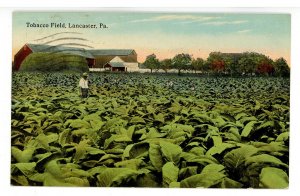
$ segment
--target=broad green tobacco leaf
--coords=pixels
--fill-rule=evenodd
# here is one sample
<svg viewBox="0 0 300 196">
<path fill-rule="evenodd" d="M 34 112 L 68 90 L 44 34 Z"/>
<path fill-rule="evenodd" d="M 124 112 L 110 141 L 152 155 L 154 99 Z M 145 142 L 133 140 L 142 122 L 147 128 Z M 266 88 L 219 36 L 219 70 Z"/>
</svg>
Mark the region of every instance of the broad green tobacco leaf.
<svg viewBox="0 0 300 196">
<path fill-rule="evenodd" d="M 177 137 L 175 138 L 174 139 L 174 144 L 179 145 L 180 145 L 184 142 L 186 141 L 186 135 L 182 135 L 180 136 L 174 135 Z"/>
<path fill-rule="evenodd" d="M 131 145 L 127 145 L 126 148 L 125 148 L 122 156 L 122 160 L 126 160 L 125 159 L 130 157 L 130 151 L 134 145 L 135 144 L 129 144 Z"/>
<path fill-rule="evenodd" d="M 125 105 L 123 105 L 119 107 L 114 110 L 114 113 L 120 116 L 128 116 L 129 110 Z"/>
<path fill-rule="evenodd" d="M 288 167 L 288 165 L 284 163 L 279 159 L 273 156 L 266 154 L 262 154 L 253 156 L 247 158 L 245 162 L 246 165 L 249 165 L 253 163 L 257 164 L 260 163 L 267 163 L 276 165 L 285 166 L 287 169 Z"/>
<path fill-rule="evenodd" d="M 124 185 L 131 179 L 136 179 L 138 175 L 145 173 L 145 171 L 139 171 L 128 168 L 107 168 L 97 176 L 98 182 L 98 186 L 103 187 L 119 186 L 123 184 Z"/>
<path fill-rule="evenodd" d="M 38 160 L 36 164 L 36 170 L 40 172 L 44 170 L 45 166 L 45 164 L 51 160 L 52 160 L 60 156 L 59 153 L 51 153 L 49 152 L 47 153 L 35 155 L 35 158 L 38 158 Z"/>
<path fill-rule="evenodd" d="M 217 118 L 212 119 L 213 124 L 217 127 L 219 128 L 225 125 L 226 123 L 222 117 L 220 116 L 215 117 Z"/>
<path fill-rule="evenodd" d="M 103 171 L 107 169 L 107 167 L 103 166 L 96 166 L 98 167 L 94 167 L 90 169 L 87 171 L 90 175 L 90 176 L 94 176 L 95 174 L 99 174 L 103 172 Z"/>
<path fill-rule="evenodd" d="M 185 179 L 180 182 L 180 187 L 183 188 L 198 188 L 196 187 L 208 188 L 213 186 L 221 182 L 225 176 L 223 173 L 215 172 L 211 173 L 206 173 L 194 175 Z"/>
<path fill-rule="evenodd" d="M 61 176 L 62 178 L 77 177 L 88 177 L 91 175 L 88 172 L 78 168 L 78 165 L 74 166 L 69 166 L 67 165 L 69 164 L 65 165 L 61 167 L 61 171 L 62 175 Z"/>
<path fill-rule="evenodd" d="M 275 141 L 278 142 L 287 141 L 289 138 L 289 132 L 284 132 L 279 135 L 277 137 Z"/>
<path fill-rule="evenodd" d="M 230 148 L 234 148 L 236 145 L 228 143 L 221 143 L 223 144 L 219 144 L 216 146 L 211 147 L 206 153 L 206 155 L 208 155 L 212 156 L 216 154 L 220 154 L 225 150 Z"/>
<path fill-rule="evenodd" d="M 135 131 L 135 127 L 137 126 L 133 125 L 131 126 L 126 130 L 127 135 L 131 140 Z"/>
<path fill-rule="evenodd" d="M 120 117 L 114 118 L 110 118 L 108 117 L 106 118 L 107 120 L 103 128 L 107 130 L 110 130 L 115 128 L 116 127 L 120 127 L 118 126 L 125 127 L 127 123 L 128 122 L 119 118 Z"/>
<path fill-rule="evenodd" d="M 44 178 L 43 185 L 46 186 L 51 186 L 68 187 L 78 187 L 89 186 L 89 184 L 88 180 L 84 178 L 75 177 L 63 178 L 65 179 L 58 178 L 48 173 L 46 173 L 44 174 Z"/>
<path fill-rule="evenodd" d="M 195 128 L 200 128 L 202 132 L 206 132 L 208 133 L 206 137 L 208 138 L 209 137 L 212 135 L 218 135 L 219 131 L 220 130 L 216 127 L 208 124 L 203 124 L 199 125 L 196 125 Z"/>
<path fill-rule="evenodd" d="M 230 168 L 232 169 L 236 169 L 238 168 L 245 162 L 246 158 L 251 156 L 257 153 L 258 151 L 258 149 L 250 145 L 245 145 L 241 147 L 236 149 L 232 150 L 229 152 L 224 156 L 225 166 Z"/>
<path fill-rule="evenodd" d="M 229 131 L 224 133 L 226 139 L 231 140 L 229 141 L 233 141 L 240 142 L 241 141 L 241 137 L 239 133 L 239 129 L 235 127 L 232 127 L 228 130 Z"/>
<path fill-rule="evenodd" d="M 213 140 L 214 146 L 218 146 L 222 144 L 222 137 L 218 135 L 216 136 L 211 136 L 212 140 Z"/>
<path fill-rule="evenodd" d="M 44 129 L 44 134 L 46 132 L 50 132 L 59 133 L 60 132 L 62 128 L 62 124 L 60 123 L 57 123 L 53 124 L 49 125 L 51 126 L 46 126 L 48 127 Z M 46 123 L 47 122 L 44 122 L 44 127 Z"/>
<path fill-rule="evenodd" d="M 116 133 L 115 137 L 116 135 L 115 141 L 118 142 L 122 142 L 131 141 L 132 137 L 135 127 L 134 126 L 130 126 L 132 127 L 128 130 L 124 129 L 126 128 L 120 127 L 117 131 L 116 129 Z"/>
<path fill-rule="evenodd" d="M 166 131 L 171 131 L 173 134 L 177 132 L 186 132 L 192 134 L 194 131 L 194 127 L 190 125 L 185 125 L 176 123 L 173 123 L 166 125 L 162 127 L 161 126 L 161 130 Z"/>
<path fill-rule="evenodd" d="M 72 131 L 72 135 L 77 136 L 87 135 L 90 131 L 91 133 L 91 130 L 84 128 L 79 128 L 81 129 L 74 130 Z"/>
<path fill-rule="evenodd" d="M 155 128 L 151 127 L 150 129 L 149 127 L 149 132 L 142 135 L 139 140 L 144 140 L 154 138 L 159 138 L 163 137 L 167 135 L 167 133 L 159 133 Z"/>
<path fill-rule="evenodd" d="M 22 175 L 20 176 L 11 176 L 11 181 L 12 181 L 18 184 L 18 185 L 25 186 L 29 186 L 29 183 L 26 177 Z M 14 184 L 13 182 L 12 184 Z"/>
<path fill-rule="evenodd" d="M 277 152 L 288 152 L 288 147 L 284 146 L 281 142 L 271 142 L 268 144 L 263 145 L 259 147 L 258 147 L 260 151 L 265 151 L 270 153 Z"/>
<path fill-rule="evenodd" d="M 139 142 L 141 143 L 136 143 L 130 147 L 129 151 L 129 155 L 128 157 L 129 159 L 145 157 L 148 156 L 149 144 L 150 143 L 143 142 Z M 124 158 L 127 153 L 127 146 L 123 154 Z"/>
<path fill-rule="evenodd" d="M 160 188 L 161 187 L 160 183 L 158 179 L 155 175 L 150 173 L 146 173 L 146 174 L 139 175 L 137 178 L 136 183 L 136 187 L 143 187 L 147 188 L 152 187 Z"/>
<path fill-rule="evenodd" d="M 248 123 L 247 124 L 244 128 L 241 134 L 242 137 L 248 137 L 253 129 L 254 125 L 258 122 L 256 121 L 251 121 Z"/>
<path fill-rule="evenodd" d="M 81 187 L 88 187 L 90 186 L 89 182 L 86 178 L 74 177 L 67 177 L 69 178 L 65 178 L 64 177 L 63 182 L 70 184 L 72 185 L 70 186 Z"/>
<path fill-rule="evenodd" d="M 74 119 L 70 120 L 72 119 L 68 120 L 64 123 L 64 126 L 67 127 L 68 125 L 73 128 L 75 129 L 78 128 L 89 128 L 91 127 L 90 123 L 85 120 L 78 119 L 72 120 Z"/>
<path fill-rule="evenodd" d="M 244 124 L 248 122 L 255 121 L 257 121 L 257 118 L 253 116 L 249 117 L 244 117 L 239 120 L 242 124 Z"/>
<path fill-rule="evenodd" d="M 169 188 L 180 188 L 180 182 L 172 182 L 169 184 Z"/>
<path fill-rule="evenodd" d="M 197 171 L 198 167 L 196 166 L 188 166 L 190 167 L 185 167 L 180 169 L 179 173 L 179 177 L 177 178 L 181 179 L 185 179 L 186 178 L 197 174 Z"/>
<path fill-rule="evenodd" d="M 142 135 L 147 133 L 147 132 L 146 128 L 141 128 L 143 129 L 136 130 L 135 133 L 137 135 Z"/>
<path fill-rule="evenodd" d="M 92 147 L 88 146 L 86 146 L 85 149 L 86 153 L 92 155 L 102 155 L 106 154 L 104 151 L 97 148 Z"/>
<path fill-rule="evenodd" d="M 123 154 L 124 153 L 124 149 L 116 148 L 111 148 L 113 149 L 109 149 L 105 150 L 105 153 L 110 154 Z"/>
<path fill-rule="evenodd" d="M 48 150 L 50 150 L 50 146 L 49 145 L 50 143 L 58 141 L 58 134 L 54 134 L 54 133 L 46 135 L 43 133 L 39 134 L 35 139 L 36 142 L 38 142 L 38 147 L 40 147 L 44 148 Z"/>
<path fill-rule="evenodd" d="M 98 131 L 103 127 L 105 123 L 100 120 L 91 120 L 90 122 L 91 126 L 94 131 Z"/>
<path fill-rule="evenodd" d="M 98 122 L 98 121 L 102 122 L 100 121 L 101 119 L 99 115 L 99 111 L 98 113 L 94 113 L 87 115 L 82 119 L 85 121 L 91 121 L 89 122 L 94 121 Z"/>
<path fill-rule="evenodd" d="M 142 123 L 140 124 L 145 124 L 146 123 L 144 119 L 138 116 L 135 116 L 131 118 L 130 123 L 137 124 Z"/>
<path fill-rule="evenodd" d="M 205 174 L 205 173 L 209 174 L 210 173 L 219 172 L 223 173 L 225 171 L 222 171 L 226 169 L 225 168 L 223 165 L 219 164 L 210 164 L 206 166 L 205 166 L 201 172 L 201 174 Z"/>
<path fill-rule="evenodd" d="M 200 144 L 200 142 L 196 141 L 194 142 L 190 142 L 190 143 L 185 146 L 187 147 L 191 147 L 189 148 L 198 147 Z"/>
<path fill-rule="evenodd" d="M 260 175 L 259 174 L 260 183 L 260 187 L 264 188 L 268 188 L 279 189 L 288 188 L 289 184 L 289 179 L 287 174 L 281 169 L 276 168 L 272 167 L 266 167 L 262 169 Z"/>
<path fill-rule="evenodd" d="M 177 182 L 179 170 L 179 168 L 175 166 L 173 162 L 167 162 L 162 168 L 163 184 L 164 187 L 169 187 L 169 184 L 173 182 Z"/>
<path fill-rule="evenodd" d="M 242 113 L 237 114 L 235 117 L 236 120 L 238 120 L 242 117 L 248 116 L 248 114 L 242 112 Z"/>
<path fill-rule="evenodd" d="M 57 160 L 52 160 L 46 164 L 45 168 L 45 172 L 41 174 L 38 173 L 30 177 L 31 180 L 39 182 L 43 182 L 44 187 L 45 186 L 72 186 L 76 187 L 81 186 L 89 186 L 89 182 L 86 177 L 90 175 L 89 173 L 79 169 L 78 170 L 76 165 L 70 166 L 72 165 L 68 165 L 62 166 L 64 165 L 59 164 Z"/>
<path fill-rule="evenodd" d="M 89 161 L 84 161 L 80 164 L 82 164 L 82 166 L 89 168 L 93 168 L 100 162 L 97 160 L 87 160 Z"/>
<path fill-rule="evenodd" d="M 190 114 L 190 108 L 183 107 L 180 113 L 185 116 L 189 116 Z"/>
<path fill-rule="evenodd" d="M 199 156 L 196 154 L 188 152 L 182 152 L 180 155 L 180 157 L 189 162 L 190 161 L 197 159 Z"/>
<path fill-rule="evenodd" d="M 12 156 L 16 159 L 18 163 L 28 163 L 32 158 L 33 154 L 35 150 L 35 148 L 33 147 L 29 147 L 25 149 L 22 151 L 16 147 L 12 146 L 11 150 Z"/>
<path fill-rule="evenodd" d="M 104 149 L 108 149 L 109 148 L 111 143 L 116 142 L 131 142 L 131 138 L 129 138 L 127 134 L 125 134 L 119 135 L 115 134 L 113 135 L 108 139 L 105 140 L 104 145 Z"/>
<path fill-rule="evenodd" d="M 220 188 L 242 188 L 243 186 L 243 184 L 234 180 L 231 179 L 227 177 L 225 177 L 222 181 Z"/>
<path fill-rule="evenodd" d="M 193 147 L 189 152 L 194 154 L 200 156 L 204 155 L 206 151 L 203 147 Z"/>
<path fill-rule="evenodd" d="M 55 159 L 56 160 L 52 160 L 48 162 L 45 166 L 45 172 L 48 173 L 49 173 L 54 176 L 61 176 L 61 172 L 60 165 L 59 165 L 57 160 Z"/>
<path fill-rule="evenodd" d="M 127 160 L 115 163 L 114 166 L 116 167 L 129 168 L 134 170 L 138 170 L 143 163 L 144 165 L 144 162 L 140 159 L 129 159 L 131 160 Z"/>
<path fill-rule="evenodd" d="M 170 123 L 173 124 L 179 121 L 182 117 L 180 116 L 175 115 L 174 120 Z"/>
<path fill-rule="evenodd" d="M 168 134 L 168 138 L 173 139 L 175 139 L 175 141 L 180 140 L 178 139 L 183 138 L 183 141 L 185 141 L 187 136 L 188 138 L 190 135 L 185 132 L 181 131 L 175 132 L 176 131 L 172 131 Z M 176 143 L 177 145 L 177 142 Z"/>
<path fill-rule="evenodd" d="M 106 154 L 104 155 L 100 158 L 99 162 L 103 162 L 102 163 L 106 161 L 106 160 L 113 159 L 111 160 L 115 159 L 119 159 L 121 157 L 118 155 L 110 154 Z"/>
<path fill-rule="evenodd" d="M 193 118 L 197 119 L 201 122 L 203 123 L 207 123 L 212 122 L 211 116 L 210 118 L 206 113 L 203 113 L 193 112 L 194 116 L 193 114 Z"/>
<path fill-rule="evenodd" d="M 40 115 L 28 117 L 28 118 L 25 120 L 32 121 L 36 122 L 39 127 L 43 126 L 42 125 L 42 121 L 44 121 L 47 117 L 47 115 L 42 113 Z"/>
<path fill-rule="evenodd" d="M 154 113 L 154 120 L 162 123 L 165 123 L 164 116 L 164 114 L 160 113 L 156 115 Z"/>
<path fill-rule="evenodd" d="M 163 165 L 163 161 L 164 163 L 163 159 L 160 146 L 155 144 L 150 144 L 149 153 L 149 157 L 152 164 L 156 169 L 158 172 L 162 172 L 161 171 Z"/>
<path fill-rule="evenodd" d="M 155 109 L 150 105 L 149 104 L 146 108 L 147 112 L 150 113 L 154 114 L 155 113 Z"/>
<path fill-rule="evenodd" d="M 205 166 L 209 164 L 219 164 L 219 163 L 216 159 L 211 156 L 205 155 L 197 155 L 193 153 L 190 153 L 182 152 L 180 156 L 188 162 L 193 163 L 197 163 Z"/>
<path fill-rule="evenodd" d="M 289 107 L 284 105 L 274 104 L 276 105 L 272 105 L 273 108 L 278 110 L 282 112 L 284 112 L 284 111 L 289 109 Z"/>
<path fill-rule="evenodd" d="M 257 130 L 264 129 L 268 127 L 274 127 L 274 121 L 268 121 L 266 122 L 265 122 L 260 125 L 255 129 Z"/>
<path fill-rule="evenodd" d="M 182 151 L 181 147 L 172 143 L 163 141 L 160 142 L 161 150 L 161 151 L 164 157 L 166 157 L 168 161 L 173 162 L 176 164 L 179 162 L 180 156 L 180 155 Z"/>
<path fill-rule="evenodd" d="M 172 102 L 172 105 L 168 110 L 173 113 L 179 113 L 180 112 L 182 108 L 180 104 L 178 102 L 174 102 L 173 104 Z"/>
<path fill-rule="evenodd" d="M 75 146 L 76 152 L 74 156 L 74 162 L 78 162 L 78 161 L 86 156 L 86 152 L 87 152 L 86 148 L 91 146 L 87 143 L 89 143 L 89 140 L 82 140 L 84 141 L 80 141 L 80 143 Z"/>
<path fill-rule="evenodd" d="M 32 163 L 17 163 L 12 165 L 12 166 L 17 168 L 19 170 L 27 177 L 29 177 L 36 173 L 35 169 L 36 163 L 34 162 L 30 162 Z M 12 170 L 13 172 L 13 169 Z"/>
</svg>

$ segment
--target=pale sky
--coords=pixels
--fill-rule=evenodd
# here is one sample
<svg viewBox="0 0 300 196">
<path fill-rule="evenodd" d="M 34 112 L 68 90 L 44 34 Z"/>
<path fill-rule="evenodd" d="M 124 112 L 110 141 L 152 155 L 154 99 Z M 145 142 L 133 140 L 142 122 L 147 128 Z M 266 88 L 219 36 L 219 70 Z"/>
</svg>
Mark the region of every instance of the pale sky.
<svg viewBox="0 0 300 196">
<path fill-rule="evenodd" d="M 275 60 L 280 57 L 284 57 L 289 63 L 290 59 L 291 33 L 291 19 L 289 14 L 262 14 L 198 13 L 165 13 L 143 12 L 46 12 L 15 12 L 13 15 L 13 55 L 26 43 L 37 43 L 42 44 L 52 40 L 58 39 L 51 44 L 57 44 L 73 42 L 93 47 L 95 49 L 135 49 L 138 55 L 138 61 L 143 62 L 146 56 L 153 53 L 160 59 L 171 58 L 180 53 L 189 53 L 195 58 L 199 57 L 206 58 L 211 51 L 232 52 L 240 52 L 251 51 L 265 54 Z M 73 28 L 28 28 L 25 22 L 46 24 L 55 23 L 61 23 L 84 24 L 96 24 L 103 23 L 109 27 L 105 29 L 99 28 L 95 29 Z M 71 40 L 61 40 L 61 38 L 73 38 L 80 38 Z M 36 40 L 50 35 L 54 36 L 40 40 Z"/>
</svg>

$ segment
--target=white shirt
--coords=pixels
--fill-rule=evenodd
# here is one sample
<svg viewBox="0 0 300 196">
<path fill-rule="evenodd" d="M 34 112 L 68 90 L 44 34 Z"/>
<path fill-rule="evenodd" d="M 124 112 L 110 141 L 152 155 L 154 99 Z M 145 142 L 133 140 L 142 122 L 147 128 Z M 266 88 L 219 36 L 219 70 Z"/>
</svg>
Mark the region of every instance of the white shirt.
<svg viewBox="0 0 300 196">
<path fill-rule="evenodd" d="M 86 80 L 83 78 L 81 78 L 79 82 L 79 87 L 84 88 L 88 88 L 88 80 Z"/>
</svg>

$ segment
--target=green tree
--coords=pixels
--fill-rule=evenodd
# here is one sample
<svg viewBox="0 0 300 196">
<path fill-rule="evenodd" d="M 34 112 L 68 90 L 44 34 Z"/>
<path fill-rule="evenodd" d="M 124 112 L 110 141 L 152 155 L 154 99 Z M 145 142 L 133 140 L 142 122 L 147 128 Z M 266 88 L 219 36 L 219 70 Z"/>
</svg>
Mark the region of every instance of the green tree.
<svg viewBox="0 0 300 196">
<path fill-rule="evenodd" d="M 250 53 L 245 53 L 238 62 L 238 67 L 237 72 L 242 75 L 248 73 L 254 73 L 256 70 L 256 65 L 257 63 L 254 57 L 250 55 L 248 54 Z"/>
<path fill-rule="evenodd" d="M 224 54 L 222 58 L 223 58 L 225 68 L 224 66 L 224 68 L 225 72 L 230 74 L 231 75 L 235 74 L 236 72 L 237 66 L 235 62 L 234 61 L 234 56 L 232 55 L 226 55 Z"/>
<path fill-rule="evenodd" d="M 172 60 L 172 67 L 173 67 L 178 70 L 178 75 L 180 75 L 180 71 L 183 70 L 184 70 L 188 69 L 191 64 L 192 60 L 191 56 L 189 54 L 185 54 L 183 53 L 181 54 L 177 54 Z"/>
<path fill-rule="evenodd" d="M 192 66 L 192 70 L 194 70 L 196 74 L 196 71 L 201 71 L 202 73 L 204 70 L 204 63 L 205 63 L 203 59 L 201 58 L 196 58 L 198 59 L 193 59 L 191 64 Z"/>
<path fill-rule="evenodd" d="M 210 64 L 206 61 L 204 61 L 203 67 L 202 71 L 203 69 L 203 72 L 209 75 L 210 71 L 211 73 L 212 71 Z"/>
<path fill-rule="evenodd" d="M 242 75 L 245 74 L 251 74 L 256 73 L 260 63 L 261 62 L 267 57 L 265 55 L 253 52 L 244 52 L 241 57 L 238 61 L 238 63 L 237 72 Z"/>
<path fill-rule="evenodd" d="M 272 59 L 264 55 L 263 55 L 259 61 L 256 72 L 259 74 L 264 75 L 272 75 L 274 72 L 274 63 Z"/>
<path fill-rule="evenodd" d="M 220 73 L 224 72 L 225 68 L 225 62 L 223 56 L 224 55 L 220 52 L 211 52 L 208 57 L 207 60 L 207 64 L 209 65 L 212 72 L 220 74 Z"/>
<path fill-rule="evenodd" d="M 286 60 L 285 59 L 281 57 L 282 58 L 277 59 L 274 63 L 275 75 L 278 76 L 289 76 L 290 74 L 290 69 L 288 65 Z"/>
<path fill-rule="evenodd" d="M 151 70 L 151 74 L 154 68 L 155 69 L 159 69 L 160 63 L 155 54 L 150 54 L 152 55 L 148 55 L 146 58 L 145 62 L 143 63 L 145 67 Z"/>
<path fill-rule="evenodd" d="M 170 68 L 171 70 L 172 66 L 172 60 L 170 59 L 165 59 L 160 62 L 161 69 L 162 69 L 167 73 Z"/>
</svg>

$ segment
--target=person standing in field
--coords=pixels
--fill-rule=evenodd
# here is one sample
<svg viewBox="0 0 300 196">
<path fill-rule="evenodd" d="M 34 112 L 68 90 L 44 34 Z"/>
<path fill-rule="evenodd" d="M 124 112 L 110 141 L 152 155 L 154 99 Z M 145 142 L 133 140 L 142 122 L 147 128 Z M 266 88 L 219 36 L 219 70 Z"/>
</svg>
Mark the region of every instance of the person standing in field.
<svg viewBox="0 0 300 196">
<path fill-rule="evenodd" d="M 88 81 L 88 75 L 87 73 L 83 73 L 83 74 L 79 82 L 79 86 L 81 94 L 82 99 L 83 98 L 87 98 L 89 93 L 88 90 L 89 92 Z"/>
</svg>

